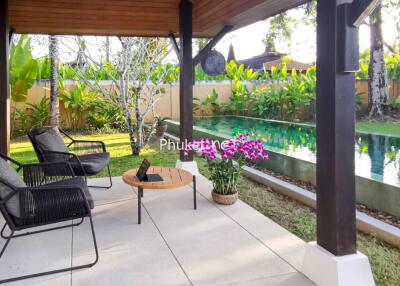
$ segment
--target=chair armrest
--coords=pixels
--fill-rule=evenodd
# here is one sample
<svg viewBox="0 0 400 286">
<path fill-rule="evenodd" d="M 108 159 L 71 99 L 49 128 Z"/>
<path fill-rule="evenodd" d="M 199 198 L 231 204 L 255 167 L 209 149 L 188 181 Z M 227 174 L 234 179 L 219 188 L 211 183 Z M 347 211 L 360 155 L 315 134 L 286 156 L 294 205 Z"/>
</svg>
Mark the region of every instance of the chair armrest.
<svg viewBox="0 0 400 286">
<path fill-rule="evenodd" d="M 75 177 L 73 170 L 69 162 L 61 161 L 59 162 L 48 162 L 33 164 L 26 164 L 22 165 L 21 169 L 23 170 L 23 179 L 27 186 L 32 187 L 38 187 L 44 184 L 61 181 L 67 179 Z"/>
<path fill-rule="evenodd" d="M 68 218 L 81 217 L 90 213 L 90 208 L 82 187 L 77 185 L 67 185 L 63 186 L 44 186 L 36 188 L 28 188 L 18 189 L 17 191 L 22 193 L 27 192 L 22 196 L 20 195 L 21 212 L 25 218 L 33 219 L 35 223 L 44 223 L 61 219 Z"/>
<path fill-rule="evenodd" d="M 75 166 L 75 165 L 82 169 L 82 171 L 85 175 L 85 171 L 79 158 L 76 154 L 72 153 L 65 152 L 51 151 L 43 151 L 43 156 L 46 162 L 47 161 L 54 162 L 65 161 Z"/>
<path fill-rule="evenodd" d="M 57 162 L 64 161 L 80 163 L 80 161 L 77 155 L 73 153 L 67 152 L 52 151 L 44 150 L 43 152 L 43 156 L 46 162 Z"/>
<path fill-rule="evenodd" d="M 0 158 L 5 159 L 3 160 L 8 161 L 16 165 L 17 166 L 17 170 L 18 172 L 21 168 L 23 164 L 5 155 L 1 153 L 0 154 Z"/>
<path fill-rule="evenodd" d="M 19 198 L 21 214 L 21 218 L 32 220 L 36 223 L 43 223 L 59 219 L 79 217 L 86 215 L 90 213 L 90 207 L 83 190 L 81 186 L 77 185 L 60 185 L 58 186 L 44 186 L 35 188 L 29 187 L 13 189 L 4 199 L 0 201 L 0 207 L 4 209 L 7 202 L 9 200 L 14 196 L 18 194 Z"/>
<path fill-rule="evenodd" d="M 105 143 L 101 141 L 89 140 L 75 140 L 75 139 L 67 146 L 69 147 L 73 145 L 74 149 L 74 153 L 83 154 L 93 153 L 106 152 L 106 148 Z"/>
</svg>

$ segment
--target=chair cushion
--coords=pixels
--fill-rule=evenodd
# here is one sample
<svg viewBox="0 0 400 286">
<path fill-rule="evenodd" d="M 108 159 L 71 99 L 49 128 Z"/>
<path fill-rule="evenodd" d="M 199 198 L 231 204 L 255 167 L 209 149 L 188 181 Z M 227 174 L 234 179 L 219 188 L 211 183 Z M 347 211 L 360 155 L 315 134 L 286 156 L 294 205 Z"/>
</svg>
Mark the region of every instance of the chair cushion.
<svg viewBox="0 0 400 286">
<path fill-rule="evenodd" d="M 93 175 L 97 174 L 101 171 L 108 165 L 110 158 L 110 154 L 107 152 L 103 152 L 101 153 L 79 155 L 78 157 L 87 175 Z M 75 175 L 82 176 L 84 175 L 79 165 L 74 163 L 72 165 Z"/>
<path fill-rule="evenodd" d="M 22 188 L 27 187 L 26 185 L 17 172 L 10 166 L 6 160 L 0 158 L 0 177 L 3 181 L 16 188 Z M 20 194 L 17 193 L 6 202 L 6 206 L 8 213 L 16 217 L 21 218 L 23 214 L 21 213 L 20 200 Z M 12 188 L 4 184 L 0 183 L 0 198 L 3 199 L 14 190 Z"/>
<path fill-rule="evenodd" d="M 36 134 L 34 138 L 38 147 L 41 151 L 50 151 L 65 152 L 69 152 L 68 148 L 67 147 L 64 143 L 63 139 L 57 128 L 48 128 L 42 133 L 37 135 Z"/>
<path fill-rule="evenodd" d="M 64 180 L 47 184 L 43 186 L 66 186 L 77 185 L 82 187 L 86 198 L 88 202 L 90 208 L 93 209 L 94 207 L 94 201 L 92 196 L 89 190 L 85 181 L 80 177 L 75 177 L 73 178 Z"/>
</svg>

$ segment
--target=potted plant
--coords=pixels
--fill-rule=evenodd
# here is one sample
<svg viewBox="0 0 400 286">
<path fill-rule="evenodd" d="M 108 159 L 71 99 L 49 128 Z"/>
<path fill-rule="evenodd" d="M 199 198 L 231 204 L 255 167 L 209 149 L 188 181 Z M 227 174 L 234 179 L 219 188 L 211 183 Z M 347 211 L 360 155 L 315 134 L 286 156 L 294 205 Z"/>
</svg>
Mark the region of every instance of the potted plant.
<svg viewBox="0 0 400 286">
<path fill-rule="evenodd" d="M 166 120 L 170 118 L 166 117 L 162 117 L 158 116 L 155 118 L 156 124 L 156 136 L 160 138 L 164 136 L 164 134 L 167 130 L 168 126 Z"/>
<path fill-rule="evenodd" d="M 246 160 L 251 160 L 268 159 L 268 155 L 263 148 L 263 142 L 260 140 L 251 140 L 249 135 L 242 135 L 223 142 L 219 148 L 217 147 L 215 143 L 208 139 L 195 139 L 188 143 L 184 150 L 186 154 L 192 151 L 198 151 L 205 157 L 210 175 L 210 179 L 213 184 L 212 197 L 215 202 L 219 204 L 230 205 L 235 203 L 238 198 L 238 191 L 237 187 L 240 174 Z M 221 156 L 217 156 L 219 152 Z"/>
</svg>

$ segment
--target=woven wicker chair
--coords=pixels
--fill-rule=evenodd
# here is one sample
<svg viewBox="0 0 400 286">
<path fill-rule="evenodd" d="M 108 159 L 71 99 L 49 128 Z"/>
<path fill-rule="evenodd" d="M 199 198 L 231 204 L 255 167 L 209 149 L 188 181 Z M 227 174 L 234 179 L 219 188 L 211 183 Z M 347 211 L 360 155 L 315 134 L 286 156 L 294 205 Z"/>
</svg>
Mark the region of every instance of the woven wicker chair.
<svg viewBox="0 0 400 286">
<path fill-rule="evenodd" d="M 96 175 L 107 167 L 110 185 L 106 186 L 89 186 L 91 187 L 108 189 L 112 187 L 112 179 L 109 165 L 110 155 L 106 150 L 105 144 L 101 141 L 81 140 L 76 140 L 64 131 L 58 128 L 49 126 L 45 127 L 39 127 L 32 129 L 28 135 L 36 153 L 39 161 L 43 162 L 66 161 L 71 163 L 75 175 L 84 177 L 86 181 L 88 176 Z M 64 144 L 63 135 L 71 142 L 68 145 Z"/>
<path fill-rule="evenodd" d="M 1 231 L 1 237 L 6 241 L 0 252 L 1 259 L 11 239 L 75 226 L 82 224 L 85 218 L 89 218 L 96 258 L 92 263 L 88 264 L 43 272 L 0 280 L 0 284 L 3 283 L 79 269 L 91 267 L 98 262 L 98 250 L 91 213 L 94 204 L 84 179 L 75 176 L 70 164 L 65 162 L 58 162 L 34 164 L 22 164 L 0 153 L 0 211 L 6 221 Z M 45 229 L 26 231 L 35 227 L 50 225 Z M 66 225 L 50 227 L 51 224 L 66 222 Z M 9 162 L 15 164 L 17 172 L 10 166 Z M 23 181 L 19 175 L 20 170 L 23 174 Z M 7 227 L 9 234 L 5 234 Z M 71 224 L 72 220 L 78 221 Z M 18 234 L 14 232 L 23 232 Z"/>
</svg>

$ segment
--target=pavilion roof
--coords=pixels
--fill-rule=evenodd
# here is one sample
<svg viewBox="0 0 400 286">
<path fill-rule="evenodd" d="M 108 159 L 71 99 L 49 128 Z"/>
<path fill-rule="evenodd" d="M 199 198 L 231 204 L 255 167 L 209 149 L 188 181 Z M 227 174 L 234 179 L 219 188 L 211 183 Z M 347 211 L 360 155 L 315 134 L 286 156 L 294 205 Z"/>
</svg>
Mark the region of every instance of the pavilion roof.
<svg viewBox="0 0 400 286">
<path fill-rule="evenodd" d="M 283 59 L 281 58 L 274 60 L 263 63 L 264 71 L 271 71 L 272 67 L 281 67 L 284 65 L 286 65 L 288 71 L 289 70 L 295 69 L 297 71 L 307 71 L 307 69 L 312 67 L 314 65 L 310 64 L 301 62 L 293 60 L 288 61 L 290 62 L 285 63 Z"/>
<path fill-rule="evenodd" d="M 149 36 L 166 36 L 171 33 L 178 34 L 179 13 L 179 6 L 180 0 L 9 0 L 9 26 L 17 33 L 48 34 L 110 35 Z M 224 25 L 233 25 L 235 29 L 269 17 L 307 2 L 306 0 L 193 0 L 193 33 L 195 37 L 214 37 Z"/>
</svg>

